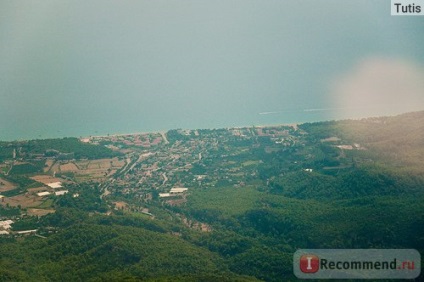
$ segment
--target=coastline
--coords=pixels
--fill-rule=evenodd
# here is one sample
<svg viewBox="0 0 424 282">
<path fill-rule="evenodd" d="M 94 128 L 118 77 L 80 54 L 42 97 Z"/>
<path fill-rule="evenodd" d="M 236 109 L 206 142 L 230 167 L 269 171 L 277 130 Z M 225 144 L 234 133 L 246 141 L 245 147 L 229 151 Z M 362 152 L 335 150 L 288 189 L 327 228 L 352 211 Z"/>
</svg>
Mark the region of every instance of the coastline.
<svg viewBox="0 0 424 282">
<path fill-rule="evenodd" d="M 84 139 L 95 138 L 113 137 L 126 136 L 145 135 L 150 134 L 164 134 L 170 130 L 182 129 L 185 130 L 209 130 L 228 129 L 226 130 L 234 129 L 251 128 L 255 127 L 258 128 L 262 128 L 284 126 L 288 126 L 297 129 L 298 126 L 305 123 L 315 123 L 332 121 L 355 120 L 359 120 L 371 118 L 376 118 L 391 117 L 419 112 L 422 112 L 423 110 L 417 111 L 406 112 L 398 114 L 377 116 L 371 116 L 356 118 L 325 119 L 318 120 L 312 121 L 292 122 L 288 123 L 269 123 L 254 125 L 246 125 L 224 126 L 220 127 L 200 128 L 172 128 L 165 130 L 139 131 L 124 133 L 101 134 L 91 135 L 79 135 L 77 134 L 73 135 L 59 136 L 55 137 L 55 136 L 28 138 L 15 138 L 7 140 L 0 139 L 0 142 L 20 142 L 32 140 L 61 139 L 64 138 L 76 138 L 80 140 Z"/>
<path fill-rule="evenodd" d="M 272 124 L 255 125 L 247 126 L 240 126 L 209 128 L 198 128 L 194 129 L 186 128 L 179 128 L 177 129 L 194 131 L 199 130 L 217 130 L 224 129 L 229 130 L 233 129 L 256 128 L 264 128 L 273 127 L 286 126 L 295 128 L 297 130 L 298 125 L 300 125 L 304 123 L 303 121 L 302 123 Z M 111 137 L 132 136 L 140 135 L 155 134 L 164 134 L 171 130 L 178 130 L 176 129 L 168 129 L 170 130 L 165 130 L 146 132 L 123 133 L 118 133 L 103 135 L 92 135 L 88 136 L 76 137 L 77 138 L 81 140 L 82 139 L 99 138 Z M 318 122 L 323 122 L 321 121 L 315 121 Z"/>
</svg>

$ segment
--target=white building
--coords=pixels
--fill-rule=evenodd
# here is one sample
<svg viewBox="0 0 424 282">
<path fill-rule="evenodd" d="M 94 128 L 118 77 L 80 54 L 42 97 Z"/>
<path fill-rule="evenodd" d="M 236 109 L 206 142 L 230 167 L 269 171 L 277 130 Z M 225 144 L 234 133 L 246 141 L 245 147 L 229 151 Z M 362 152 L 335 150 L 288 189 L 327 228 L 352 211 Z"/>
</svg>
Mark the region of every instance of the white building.
<svg viewBox="0 0 424 282">
<path fill-rule="evenodd" d="M 55 194 L 56 196 L 60 196 L 65 194 L 68 193 L 68 190 L 63 190 L 55 192 Z"/>
<path fill-rule="evenodd" d="M 188 190 L 188 188 L 176 187 L 173 188 L 172 187 L 169 193 L 159 193 L 159 196 L 160 198 L 169 197 L 175 196 L 183 193 Z"/>
<path fill-rule="evenodd" d="M 11 224 L 15 223 L 11 220 L 3 220 L 5 221 L 0 221 L 0 228 L 3 229 L 7 230 L 11 228 Z"/>
<path fill-rule="evenodd" d="M 188 188 L 184 188 L 176 187 L 175 188 L 171 188 L 170 193 L 171 194 L 175 194 L 182 193 L 188 190 Z"/>
</svg>

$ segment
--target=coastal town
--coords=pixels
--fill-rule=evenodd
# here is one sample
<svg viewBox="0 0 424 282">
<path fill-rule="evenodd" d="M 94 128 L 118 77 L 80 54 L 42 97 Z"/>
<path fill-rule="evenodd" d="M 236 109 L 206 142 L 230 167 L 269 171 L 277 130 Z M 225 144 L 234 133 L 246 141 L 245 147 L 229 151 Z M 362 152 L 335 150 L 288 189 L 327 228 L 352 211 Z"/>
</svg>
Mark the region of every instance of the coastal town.
<svg viewBox="0 0 424 282">
<path fill-rule="evenodd" d="M 94 267 L 126 270 L 135 269 L 134 278 L 147 271 L 155 274 L 163 269 L 198 266 L 201 270 L 216 258 L 218 263 L 239 274 L 248 274 L 254 264 L 267 264 L 265 270 L 252 275 L 264 281 L 279 281 L 282 274 L 291 275 L 293 254 L 299 247 L 358 248 L 423 246 L 416 227 L 423 226 L 422 218 L 415 217 L 423 210 L 422 174 L 423 160 L 420 156 L 422 134 L 423 112 L 399 117 L 287 125 L 193 130 L 178 129 L 160 132 L 0 142 L 0 253 L 3 262 L 9 260 L 2 272 L 13 281 L 28 281 L 44 267 L 46 273 L 37 275 L 37 280 L 82 281 L 81 268 L 90 276 Z M 32 270 L 26 277 L 14 279 L 28 267 L 21 262 L 31 262 Z M 77 270 L 66 279 L 61 279 L 68 265 L 74 265 Z M 410 147 L 398 148 L 398 142 L 409 142 Z M 226 274 L 210 281 L 225 281 Z M 61 270 L 51 275 L 52 265 Z M 116 282 L 128 276 L 116 276 Z M 205 281 L 200 276 L 192 281 Z M 404 172 L 398 169 L 404 164 Z"/>
<path fill-rule="evenodd" d="M 316 168 L 310 165 L 317 154 L 309 144 L 307 133 L 296 125 L 283 125 L 279 126 L 192 130 L 179 129 L 163 132 L 99 136 L 92 136 L 73 140 L 77 149 L 73 152 L 65 149 L 57 149 L 57 144 L 45 145 L 43 141 L 13 142 L 3 144 L 3 151 L 8 151 L 0 165 L 0 203 L 3 210 L 1 230 L 2 234 L 31 234 L 33 229 L 13 231 L 11 227 L 12 221 L 25 217 L 41 216 L 55 212 L 54 204 L 61 197 L 77 198 L 85 194 L 84 186 L 96 188 L 105 213 L 110 213 L 110 210 L 135 211 L 154 217 L 149 207 L 159 205 L 171 207 L 184 205 L 187 201 L 187 196 L 197 189 L 212 189 L 216 187 L 234 187 L 235 189 L 253 185 L 269 184 L 272 179 L 266 176 L 266 169 L 275 170 L 271 162 L 274 157 L 280 155 L 284 161 L 277 172 L 298 171 L 311 172 Z M 318 141 L 338 152 L 336 158 L 346 158 L 345 150 L 362 149 L 359 144 L 344 144 L 340 138 L 334 137 Z M 90 150 L 101 148 L 106 151 L 97 155 L 78 155 L 78 146 L 89 146 Z M 347 168 L 352 164 L 339 162 L 327 165 L 324 169 Z"/>
<path fill-rule="evenodd" d="M 261 146 L 258 138 L 264 137 L 269 139 L 272 145 L 267 149 L 272 151 L 271 146 L 283 147 L 296 146 L 295 127 L 286 126 L 273 128 L 239 128 L 212 130 L 172 130 L 165 133 L 155 133 L 140 135 L 127 135 L 94 137 L 82 140 L 93 144 L 102 145 L 125 154 L 126 165 L 106 181 L 108 192 L 113 194 L 138 198 L 144 201 L 160 198 L 168 204 L 180 204 L 185 201 L 185 196 L 190 189 L 207 188 L 218 186 L 229 186 L 240 187 L 246 185 L 246 179 L 255 177 L 257 173 L 256 168 L 260 161 L 247 159 L 241 163 L 236 162 L 236 158 L 244 158 L 249 148 Z M 238 149 L 234 146 L 239 144 Z"/>
</svg>

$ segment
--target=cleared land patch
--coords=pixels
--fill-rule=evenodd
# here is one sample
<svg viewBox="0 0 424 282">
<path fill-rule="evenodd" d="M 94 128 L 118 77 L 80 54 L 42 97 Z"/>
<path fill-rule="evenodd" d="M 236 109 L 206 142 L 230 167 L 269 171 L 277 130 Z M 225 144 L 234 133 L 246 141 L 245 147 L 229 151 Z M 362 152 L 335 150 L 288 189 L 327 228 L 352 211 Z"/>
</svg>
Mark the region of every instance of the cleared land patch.
<svg viewBox="0 0 424 282">
<path fill-rule="evenodd" d="M 50 213 L 54 213 L 56 211 L 53 209 L 38 209 L 32 208 L 27 210 L 27 214 L 31 216 L 43 216 Z"/>
<path fill-rule="evenodd" d="M 77 182 L 80 182 L 92 180 L 101 180 L 114 174 L 117 170 L 121 168 L 125 165 L 125 161 L 121 160 L 117 158 L 110 158 L 106 159 L 90 160 L 75 161 L 69 162 L 71 161 L 63 162 L 58 165 L 58 171 L 65 173 L 73 173 L 73 176 Z"/>
<path fill-rule="evenodd" d="M 65 163 L 67 164 L 60 165 L 60 171 L 63 172 L 74 172 L 79 170 L 79 169 L 74 163 L 70 162 L 71 163 Z"/>
<path fill-rule="evenodd" d="M 52 167 L 52 166 L 55 162 L 54 160 L 50 159 L 48 159 L 47 161 L 46 159 L 45 166 L 43 169 L 43 172 L 48 172 Z"/>
<path fill-rule="evenodd" d="M 191 209 L 198 210 L 214 210 L 222 212 L 229 215 L 241 215 L 247 211 L 260 206 L 258 202 L 264 194 L 252 186 L 247 186 L 241 188 L 227 187 L 199 190 L 193 189 L 187 198 L 188 202 L 187 204 Z"/>
<path fill-rule="evenodd" d="M 15 207 L 20 205 L 23 208 L 25 208 L 37 206 L 41 204 L 43 200 L 41 197 L 27 193 L 28 194 L 21 194 L 16 196 L 3 198 L 1 202 L 2 205 L 6 205 L 8 204 Z"/>
<path fill-rule="evenodd" d="M 38 182 L 42 183 L 46 185 L 50 183 L 58 182 L 62 182 L 64 180 L 62 179 L 56 178 L 49 175 L 37 175 L 30 178 Z"/>
<path fill-rule="evenodd" d="M 30 188 L 29 188 L 26 190 L 30 193 L 34 193 L 35 194 L 39 192 L 42 192 L 48 190 L 48 188 L 43 186 L 42 187 Z"/>
<path fill-rule="evenodd" d="M 17 186 L 10 182 L 2 178 L 0 178 L 0 192 L 3 192 L 15 189 Z"/>
</svg>

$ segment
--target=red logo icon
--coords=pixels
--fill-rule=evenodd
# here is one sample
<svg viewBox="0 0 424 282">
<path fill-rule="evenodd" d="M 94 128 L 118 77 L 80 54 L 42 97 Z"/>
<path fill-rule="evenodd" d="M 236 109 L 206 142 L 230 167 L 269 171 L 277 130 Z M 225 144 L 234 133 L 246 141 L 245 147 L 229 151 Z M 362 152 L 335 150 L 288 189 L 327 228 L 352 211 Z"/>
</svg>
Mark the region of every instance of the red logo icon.
<svg viewBox="0 0 424 282">
<path fill-rule="evenodd" d="M 319 260 L 318 256 L 314 255 L 302 255 L 300 258 L 300 270 L 304 273 L 314 273 L 318 271 L 319 269 Z"/>
</svg>

